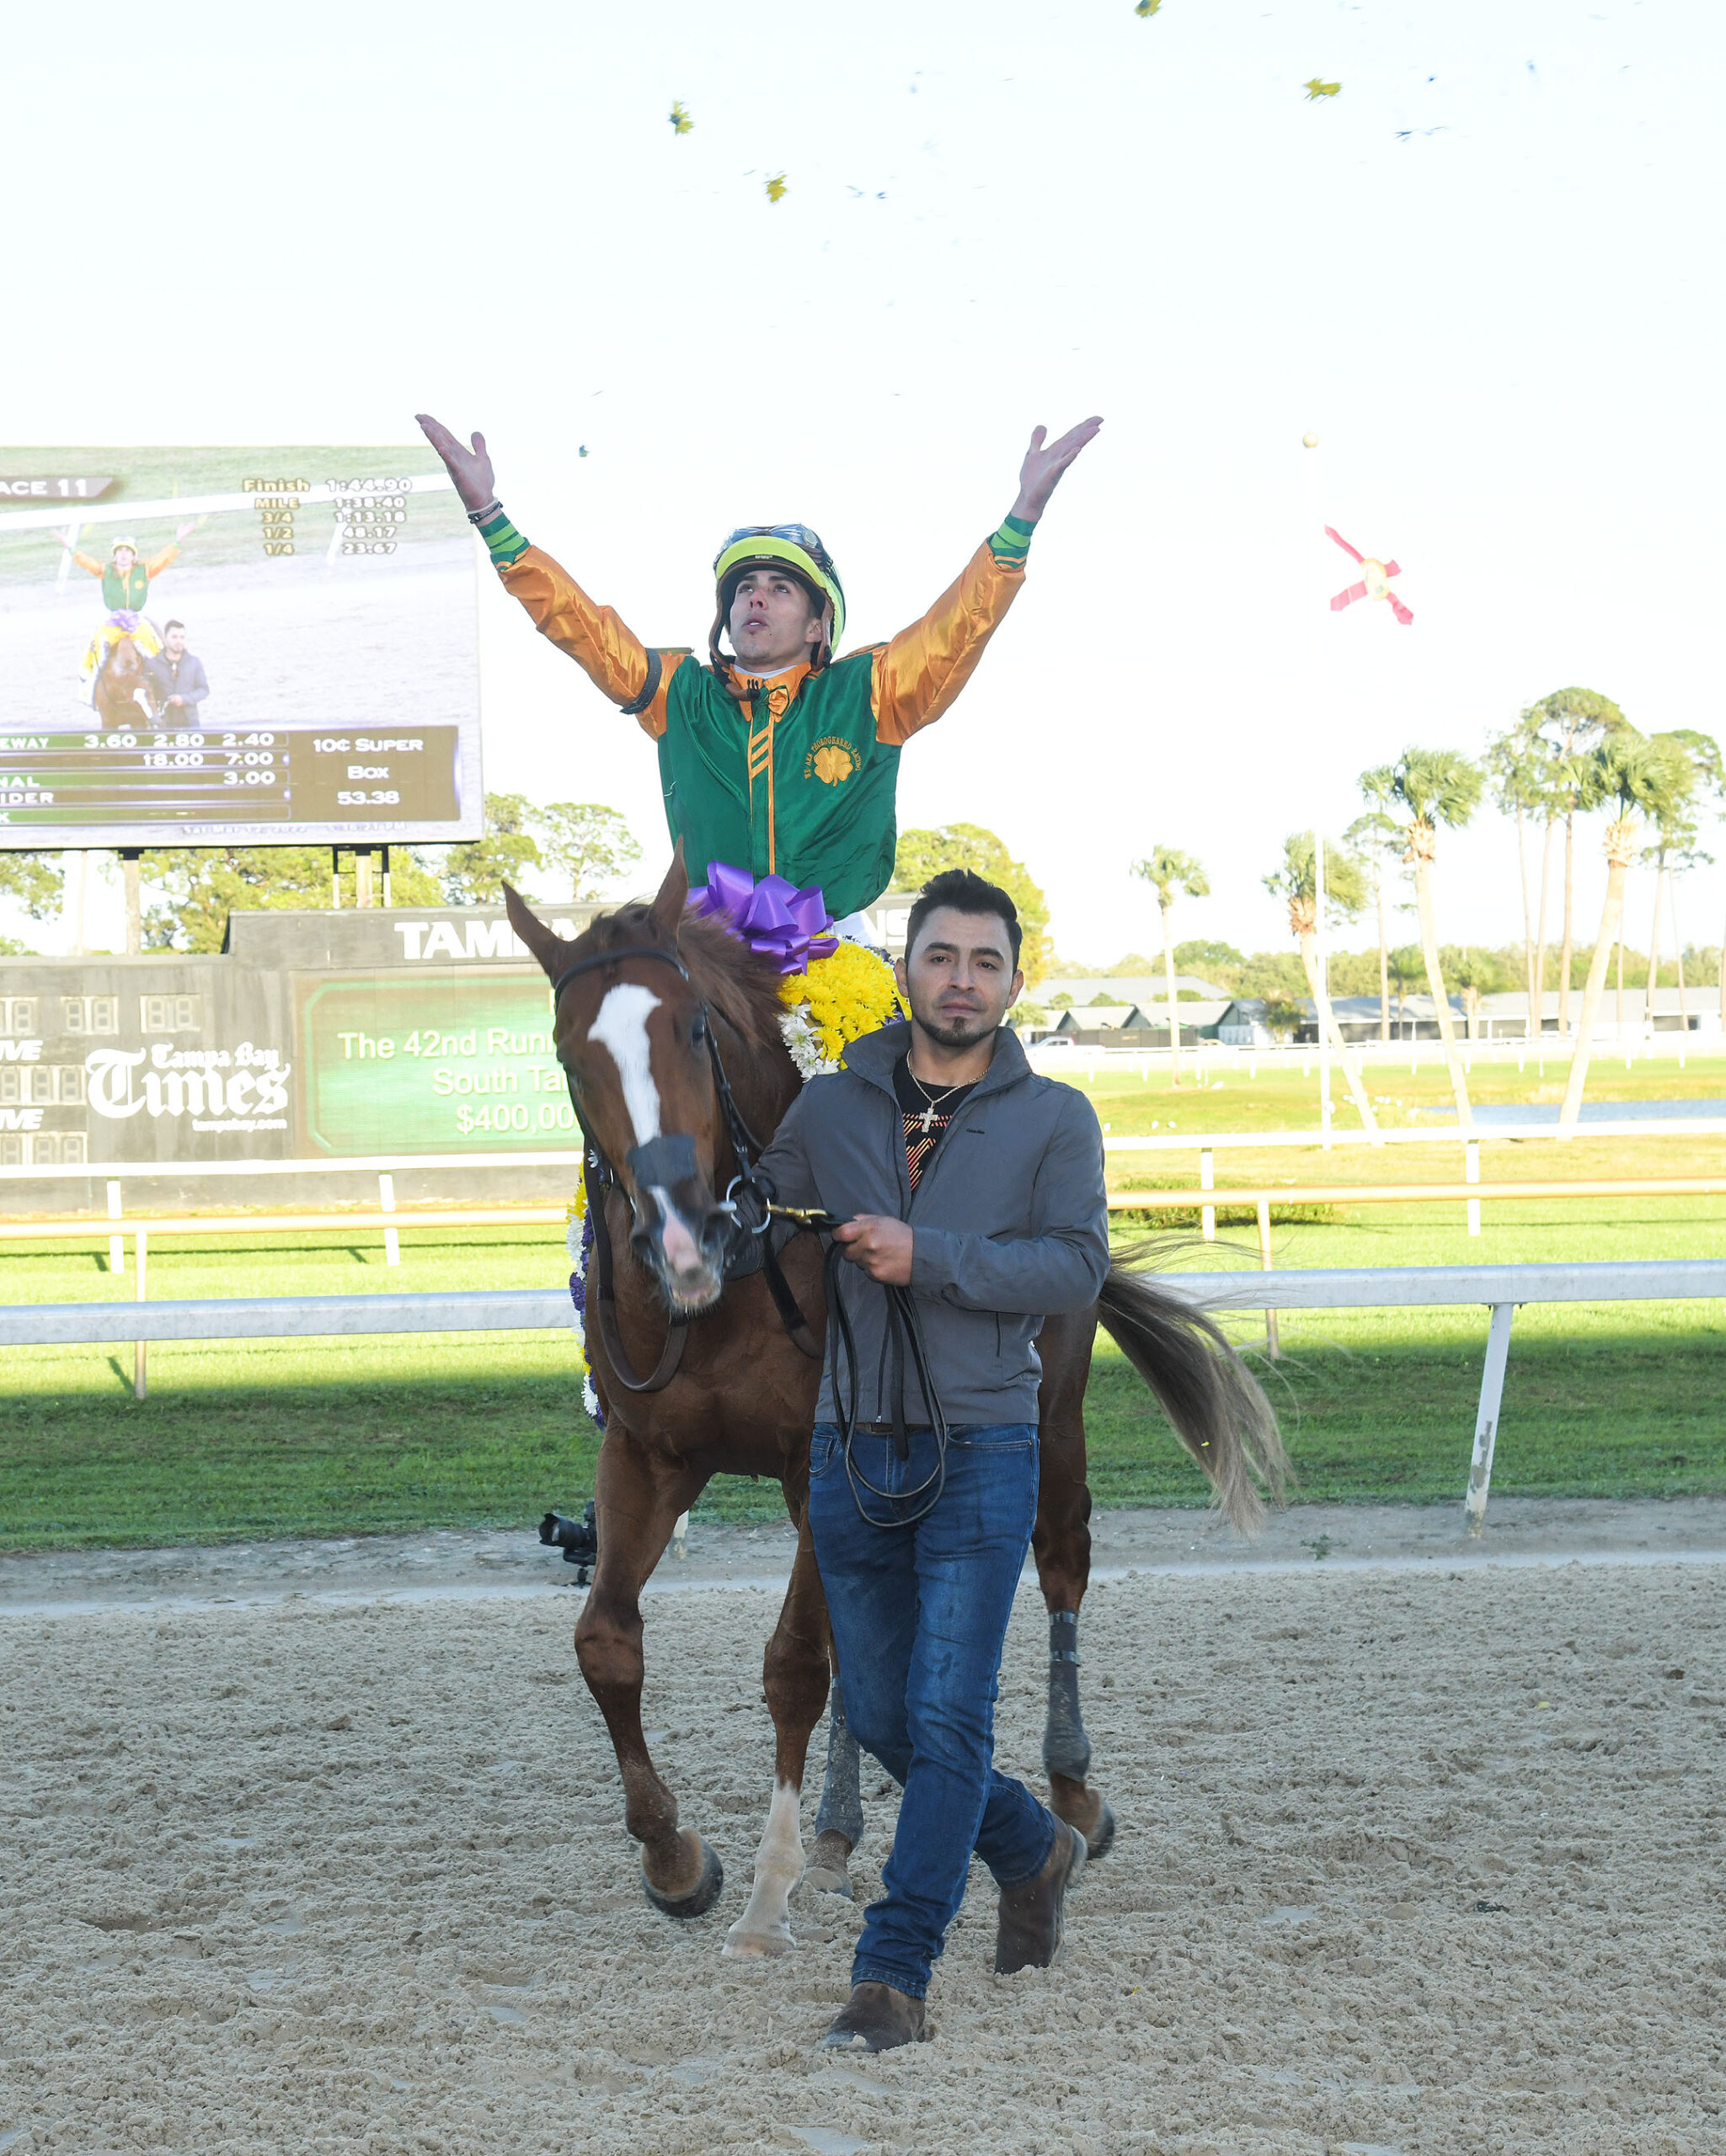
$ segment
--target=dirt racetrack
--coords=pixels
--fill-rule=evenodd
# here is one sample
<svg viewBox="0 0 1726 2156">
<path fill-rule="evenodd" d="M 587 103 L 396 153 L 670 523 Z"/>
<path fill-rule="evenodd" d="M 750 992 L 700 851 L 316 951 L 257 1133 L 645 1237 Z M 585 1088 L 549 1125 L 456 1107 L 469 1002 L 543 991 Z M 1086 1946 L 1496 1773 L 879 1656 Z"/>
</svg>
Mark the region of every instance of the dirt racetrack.
<svg viewBox="0 0 1726 2156">
<path fill-rule="evenodd" d="M 811 2047 L 845 1988 L 856 1910 L 824 1897 L 800 1909 L 799 1951 L 759 1966 L 722 1961 L 724 1929 L 739 1912 L 769 1782 L 771 1735 L 757 1678 L 774 1598 L 763 1589 L 708 1588 L 655 1597 L 649 1613 L 649 1722 L 657 1755 L 729 1872 L 720 1909 L 687 1928 L 656 1917 L 640 1897 L 607 1742 L 569 1652 L 574 1593 L 546 1587 L 480 1600 L 281 1599 L 246 1606 L 115 1609 L 0 1620 L 0 2150 L 107 2152 L 558 2151 L 1242 2152 L 1718 2152 L 1726 2148 L 1726 1915 L 1722 1889 L 1726 1639 L 1718 1562 L 1136 1575 L 1093 1587 L 1084 1635 L 1088 1718 L 1121 1838 L 1075 1899 L 1067 1950 L 1054 1972 L 992 1977 L 993 1893 L 980 1873 L 935 1979 L 931 2044 L 869 2063 L 826 2063 Z M 1008 1648 L 999 1747 L 1004 1765 L 1034 1775 L 1040 1730 L 1041 1607 L 1023 1594 Z M 874 1795 L 859 1875 L 870 1888 L 894 1817 L 890 1794 Z"/>
</svg>

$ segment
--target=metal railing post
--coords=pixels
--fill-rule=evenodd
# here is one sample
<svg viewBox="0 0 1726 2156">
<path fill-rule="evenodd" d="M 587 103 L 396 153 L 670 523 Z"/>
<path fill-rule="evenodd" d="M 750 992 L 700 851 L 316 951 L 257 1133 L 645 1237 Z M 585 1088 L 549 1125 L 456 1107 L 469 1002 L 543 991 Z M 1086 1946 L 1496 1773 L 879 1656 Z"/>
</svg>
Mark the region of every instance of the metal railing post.
<svg viewBox="0 0 1726 2156">
<path fill-rule="evenodd" d="M 147 1230 L 139 1225 L 135 1230 L 135 1300 L 142 1304 L 147 1299 Z M 147 1385 L 147 1342 L 139 1339 L 135 1343 L 134 1392 L 136 1400 L 142 1401 L 146 1397 Z"/>
<path fill-rule="evenodd" d="M 115 1232 L 109 1237 L 109 1256 L 110 1273 L 116 1276 L 123 1274 L 125 1267 L 123 1233 Z M 119 1179 L 109 1178 L 106 1186 L 107 1214 L 110 1220 L 119 1220 L 122 1216 L 121 1187 Z"/>
<path fill-rule="evenodd" d="M 1209 1149 L 1201 1149 L 1200 1157 L 1200 1179 L 1201 1190 L 1214 1190 L 1214 1152 Z M 1205 1241 L 1215 1241 L 1216 1214 L 1214 1204 L 1201 1205 L 1201 1233 Z"/>
<path fill-rule="evenodd" d="M 1478 1539 L 1482 1534 L 1488 1495 L 1515 1305 L 1507 1303 L 1493 1305 L 1472 1454 L 1465 1499 L 1465 1515 L 1468 1535 Z"/>
<path fill-rule="evenodd" d="M 386 1214 L 394 1214 L 396 1208 L 393 1174 L 380 1172 L 378 1178 L 380 1210 Z M 384 1244 L 387 1267 L 398 1267 L 401 1262 L 398 1230 L 393 1225 L 384 1229 Z"/>
<path fill-rule="evenodd" d="M 1257 1203 L 1257 1218 L 1262 1271 L 1274 1270 L 1270 1235 L 1269 1202 L 1262 1197 Z M 1266 1307 L 1265 1315 L 1267 1353 L 1270 1359 L 1280 1359 L 1280 1338 L 1278 1314 L 1274 1309 Z"/>
<path fill-rule="evenodd" d="M 1478 1141 L 1471 1139 L 1465 1144 L 1465 1182 L 1472 1185 L 1478 1185 L 1480 1179 Z M 1467 1232 L 1471 1237 L 1478 1237 L 1481 1232 L 1481 1201 L 1478 1197 L 1467 1200 Z"/>
</svg>

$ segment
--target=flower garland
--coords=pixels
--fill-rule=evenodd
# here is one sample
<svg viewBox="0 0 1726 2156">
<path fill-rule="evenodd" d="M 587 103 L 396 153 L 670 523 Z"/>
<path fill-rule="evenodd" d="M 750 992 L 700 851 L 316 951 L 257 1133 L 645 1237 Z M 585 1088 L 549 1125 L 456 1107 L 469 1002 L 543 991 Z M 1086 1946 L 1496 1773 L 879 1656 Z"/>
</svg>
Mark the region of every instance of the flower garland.
<svg viewBox="0 0 1726 2156">
<path fill-rule="evenodd" d="M 804 973 L 786 976 L 780 984 L 781 997 L 789 1008 L 780 1020 L 782 1034 L 803 1079 L 838 1070 L 846 1046 L 904 1013 L 893 973 L 886 960 L 864 945 L 842 940 L 831 957 L 814 960 Z"/>
<path fill-rule="evenodd" d="M 587 1210 L 585 1177 L 579 1182 L 566 1209 L 566 1246 L 572 1267 L 569 1282 L 572 1306 L 571 1329 L 584 1364 L 582 1399 L 584 1408 L 601 1431 L 605 1430 L 605 1416 L 597 1395 L 585 1354 L 586 1272 L 593 1243 L 593 1229 Z"/>
</svg>

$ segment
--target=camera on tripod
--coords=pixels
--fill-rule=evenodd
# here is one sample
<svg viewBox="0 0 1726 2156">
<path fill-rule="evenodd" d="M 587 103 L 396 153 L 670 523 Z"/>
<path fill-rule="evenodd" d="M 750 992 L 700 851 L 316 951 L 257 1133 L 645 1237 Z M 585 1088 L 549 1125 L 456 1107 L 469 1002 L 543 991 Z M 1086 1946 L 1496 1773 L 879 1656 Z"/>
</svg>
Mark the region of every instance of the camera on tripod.
<svg viewBox="0 0 1726 2156">
<path fill-rule="evenodd" d="M 590 1499 L 580 1522 L 548 1510 L 539 1524 L 540 1543 L 561 1549 L 564 1561 L 578 1567 L 575 1583 L 583 1587 L 590 1584 L 590 1570 L 597 1562 L 598 1544 L 595 1504 Z"/>
</svg>

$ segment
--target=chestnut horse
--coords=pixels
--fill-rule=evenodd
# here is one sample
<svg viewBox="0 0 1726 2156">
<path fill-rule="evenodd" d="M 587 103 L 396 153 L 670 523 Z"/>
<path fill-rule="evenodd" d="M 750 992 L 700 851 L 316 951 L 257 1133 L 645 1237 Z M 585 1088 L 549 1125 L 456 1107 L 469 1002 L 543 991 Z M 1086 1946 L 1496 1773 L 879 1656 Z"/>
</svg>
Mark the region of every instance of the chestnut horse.
<svg viewBox="0 0 1726 2156">
<path fill-rule="evenodd" d="M 94 711 L 105 727 L 116 728 L 148 723 L 148 718 L 136 700 L 138 691 L 142 691 L 154 716 L 155 697 L 142 653 L 131 633 L 124 633 L 117 638 L 99 674 L 94 691 Z"/>
<path fill-rule="evenodd" d="M 810 1739 L 828 1700 L 831 1639 L 807 1518 L 809 1464 L 825 1319 L 820 1241 L 796 1234 L 778 1250 L 783 1274 L 808 1327 L 799 1345 L 761 1270 L 727 1279 L 739 1224 L 726 1198 L 751 1138 L 765 1145 L 802 1082 L 782 1037 L 778 973 L 718 923 L 684 911 L 688 887 L 681 848 L 655 899 L 599 917 L 573 942 L 558 938 L 505 886 L 510 921 L 553 985 L 555 1043 L 590 1150 L 610 1167 L 609 1184 L 588 1183 L 612 1253 L 610 1284 L 590 1267 L 585 1351 L 607 1421 L 596 1476 L 598 1564 L 574 1638 L 582 1671 L 612 1738 L 648 1899 L 668 1915 L 692 1918 L 713 1906 L 724 1882 L 720 1861 L 694 1830 L 680 1828 L 678 1802 L 654 1767 L 644 1734 L 641 1592 L 682 1514 L 716 1472 L 778 1480 L 799 1540 L 788 1591 L 764 1660 L 764 1688 L 776 1734 L 774 1786 L 748 1908 L 727 1935 L 727 1955 L 771 1954 L 789 1948 L 788 1897 L 804 1872 L 799 1809 Z M 1045 1322 L 1040 1332 L 1040 1486 L 1033 1548 L 1051 1623 L 1050 1705 L 1044 1750 L 1054 1807 L 1102 1854 L 1114 1832 L 1109 1808 L 1087 1780 L 1089 1755 L 1077 1692 L 1077 1613 L 1087 1583 L 1090 1546 L 1082 1401 L 1097 1323 L 1108 1328 L 1148 1384 L 1237 1527 L 1249 1531 L 1263 1514 L 1251 1474 L 1279 1490 L 1285 1463 L 1274 1416 L 1253 1380 L 1210 1321 L 1147 1278 L 1114 1267 L 1094 1310 Z M 854 1744 L 842 1726 L 842 1671 L 835 1671 L 828 1778 L 808 1877 L 848 1895 L 847 1858 L 862 1834 Z"/>
</svg>

